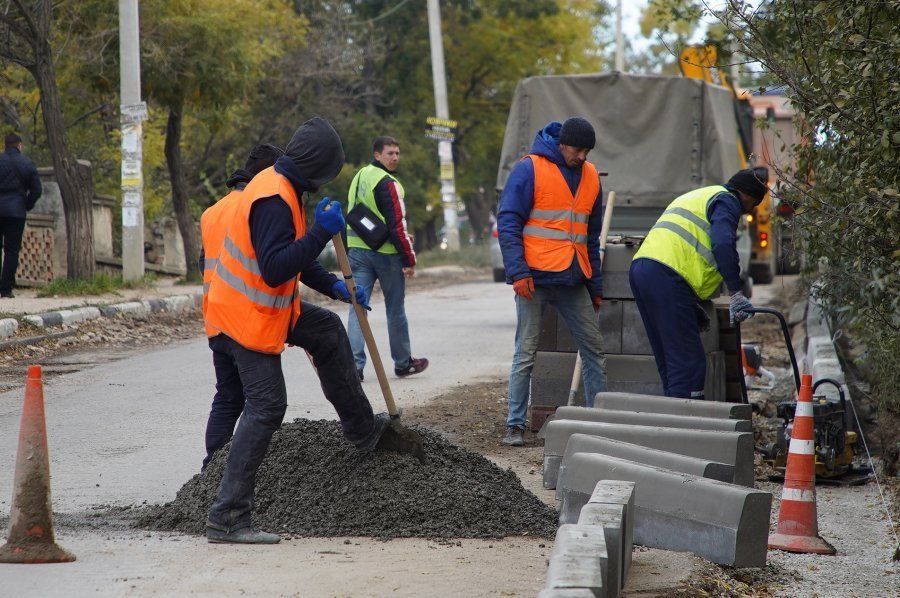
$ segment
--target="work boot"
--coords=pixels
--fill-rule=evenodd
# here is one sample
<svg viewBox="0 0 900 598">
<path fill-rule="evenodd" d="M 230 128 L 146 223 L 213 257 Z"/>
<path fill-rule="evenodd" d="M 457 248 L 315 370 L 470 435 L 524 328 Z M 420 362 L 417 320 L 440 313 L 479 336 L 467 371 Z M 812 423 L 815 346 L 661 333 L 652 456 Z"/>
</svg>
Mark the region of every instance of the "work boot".
<svg viewBox="0 0 900 598">
<path fill-rule="evenodd" d="M 209 543 L 215 543 L 259 544 L 274 544 L 279 543 L 281 539 L 279 535 L 263 531 L 253 526 L 244 527 L 236 530 L 228 531 L 213 527 L 208 522 L 206 530 L 206 535 Z"/>
<path fill-rule="evenodd" d="M 375 448 L 391 421 L 390 415 L 385 411 L 374 416 L 374 426 L 370 434 L 354 444 L 360 451 L 367 452 L 371 451 Z"/>
<path fill-rule="evenodd" d="M 501 441 L 502 444 L 510 446 L 525 446 L 524 435 L 524 428 L 517 426 L 509 426 L 506 435 Z"/>
<path fill-rule="evenodd" d="M 428 358 L 410 358 L 409 364 L 404 368 L 395 368 L 394 370 L 396 375 L 401 378 L 420 373 L 428 367 L 429 363 Z"/>
<path fill-rule="evenodd" d="M 359 381 L 362 382 L 364 381 L 364 372 L 363 368 L 359 368 L 356 370 Z"/>
</svg>

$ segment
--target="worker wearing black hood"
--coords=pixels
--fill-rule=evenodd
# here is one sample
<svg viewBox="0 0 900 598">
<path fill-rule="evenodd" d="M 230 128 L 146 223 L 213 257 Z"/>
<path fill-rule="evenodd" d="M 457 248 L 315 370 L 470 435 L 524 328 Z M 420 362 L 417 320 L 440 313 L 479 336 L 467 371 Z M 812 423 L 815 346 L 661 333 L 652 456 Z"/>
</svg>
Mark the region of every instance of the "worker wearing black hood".
<svg viewBox="0 0 900 598">
<path fill-rule="evenodd" d="M 286 330 L 269 327 L 268 322 L 290 322 L 281 317 L 289 307 L 278 300 L 298 291 L 295 280 L 331 298 L 350 302 L 346 283 L 325 270 L 316 259 L 331 238 L 345 227 L 340 202 L 323 199 L 316 207 L 314 225 L 303 227 L 301 197 L 332 180 L 343 167 L 344 155 L 340 137 L 327 120 L 316 117 L 299 127 L 275 165 L 254 177 L 241 196 L 242 208 L 236 208 L 210 290 L 207 326 L 222 331 L 210 339 L 217 376 L 217 388 L 240 389 L 244 399 L 243 410 L 233 438 L 218 493 L 207 518 L 207 536 L 210 542 L 245 543 L 278 543 L 280 536 L 257 529 L 252 523 L 255 477 L 275 430 L 280 426 L 287 406 L 287 395 L 279 356 L 285 342 L 305 349 L 310 355 L 324 393 L 337 412 L 346 439 L 362 451 L 375 448 L 390 420 L 386 413 L 375 415 L 358 379 L 347 334 L 337 314 L 304 301 L 294 323 Z M 248 347 L 257 336 L 269 341 L 276 337 L 279 344 L 270 351 Z M 357 288 L 357 301 L 367 307 L 366 293 Z M 238 269 L 245 274 L 236 277 L 228 268 Z M 296 226 L 306 229 L 298 239 Z M 245 246 L 248 226 L 250 247 Z"/>
</svg>

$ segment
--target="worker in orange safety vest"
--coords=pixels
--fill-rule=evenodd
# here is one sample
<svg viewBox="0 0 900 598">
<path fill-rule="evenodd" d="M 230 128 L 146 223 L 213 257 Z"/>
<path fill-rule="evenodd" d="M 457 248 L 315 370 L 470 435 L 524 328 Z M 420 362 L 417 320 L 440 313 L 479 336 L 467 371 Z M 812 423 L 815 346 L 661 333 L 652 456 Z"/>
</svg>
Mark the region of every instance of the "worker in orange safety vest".
<svg viewBox="0 0 900 598">
<path fill-rule="evenodd" d="M 340 137 L 327 120 L 316 117 L 299 126 L 276 164 L 256 174 L 236 200 L 229 216 L 211 226 L 222 239 L 217 261 L 210 280 L 205 317 L 216 374 L 218 392 L 243 397 L 242 415 L 234 432 L 217 495 L 208 514 L 206 534 L 209 542 L 277 544 L 281 537 L 258 529 L 252 522 L 256 473 L 266 453 L 273 433 L 280 426 L 288 403 L 280 356 L 286 344 L 300 346 L 310 355 L 324 393 L 337 412 L 345 438 L 363 452 L 374 449 L 391 420 L 386 412 L 375 415 L 357 377 L 347 333 L 339 317 L 329 310 L 300 301 L 299 282 L 331 298 L 349 302 L 350 296 L 346 283 L 324 269 L 316 259 L 332 237 L 346 226 L 339 202 L 322 199 L 315 209 L 315 223 L 308 228 L 301 199 L 303 192 L 313 192 L 339 174 L 345 158 Z M 357 288 L 357 302 L 367 307 L 366 293 Z"/>
<path fill-rule="evenodd" d="M 583 364 L 584 395 L 588 406 L 592 406 L 595 394 L 606 390 L 605 362 L 596 312 L 602 302 L 602 285 L 599 238 L 602 224 L 602 191 L 597 170 L 586 158 L 596 141 L 594 128 L 585 118 L 571 117 L 563 123 L 551 122 L 537 133 L 530 153 L 521 160 L 511 172 L 503 190 L 497 217 L 498 234 L 508 283 L 514 287 L 517 316 L 515 350 L 509 382 L 507 432 L 502 443 L 513 446 L 524 446 L 524 435 L 532 372 L 540 334 L 541 317 L 546 305 L 552 305 L 565 321 L 578 346 Z"/>
</svg>

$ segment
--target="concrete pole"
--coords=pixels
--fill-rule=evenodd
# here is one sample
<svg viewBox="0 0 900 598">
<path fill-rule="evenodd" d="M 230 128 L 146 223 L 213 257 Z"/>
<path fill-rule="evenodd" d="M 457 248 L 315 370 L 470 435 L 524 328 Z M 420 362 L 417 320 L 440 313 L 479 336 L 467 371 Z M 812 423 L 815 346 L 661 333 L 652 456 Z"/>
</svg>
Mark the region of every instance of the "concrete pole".
<svg viewBox="0 0 900 598">
<path fill-rule="evenodd" d="M 427 7 L 433 81 L 437 118 L 449 120 L 449 114 L 442 35 L 442 30 L 439 0 L 427 0 Z M 445 227 L 448 250 L 457 251 L 460 247 L 459 231 L 457 218 L 454 168 L 452 153 L 452 141 L 438 141 L 438 153 L 440 164 L 440 178 Z"/>
<path fill-rule="evenodd" d="M 124 280 L 135 280 L 144 277 L 144 231 L 142 182 L 142 122 L 146 117 L 146 104 L 141 101 L 139 43 L 139 23 L 138 0 L 119 0 L 120 81 L 121 89 L 120 123 L 121 133 L 121 186 L 123 195 L 122 204 L 122 255 Z"/>
<path fill-rule="evenodd" d="M 623 73 L 625 69 L 624 62 L 624 43 L 622 23 L 622 18 L 623 4 L 622 0 L 617 0 L 616 9 L 616 39 L 615 62 L 615 70 Z"/>
</svg>

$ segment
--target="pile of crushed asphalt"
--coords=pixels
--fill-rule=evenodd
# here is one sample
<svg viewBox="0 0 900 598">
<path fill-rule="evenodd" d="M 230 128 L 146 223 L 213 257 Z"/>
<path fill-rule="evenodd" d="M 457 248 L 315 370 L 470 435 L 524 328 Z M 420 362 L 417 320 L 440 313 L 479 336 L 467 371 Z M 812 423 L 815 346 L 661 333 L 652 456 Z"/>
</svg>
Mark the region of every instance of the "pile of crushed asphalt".
<svg viewBox="0 0 900 598">
<path fill-rule="evenodd" d="M 324 537 L 339 536 L 457 538 L 497 538 L 522 535 L 553 536 L 557 526 L 557 512 L 525 489 L 512 471 L 502 469 L 480 455 L 454 445 L 435 432 L 416 427 L 424 441 L 424 462 L 410 455 L 376 451 L 365 455 L 344 440 L 337 422 L 298 419 L 283 426 L 275 435 L 257 478 L 254 522 L 266 531 L 297 536 Z M 138 527 L 198 534 L 205 533 L 205 520 L 223 472 L 228 446 L 216 455 L 204 473 L 196 475 L 183 486 L 171 503 L 150 508 L 138 521 Z"/>
</svg>

